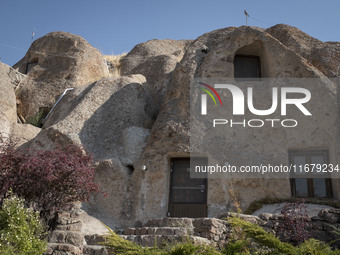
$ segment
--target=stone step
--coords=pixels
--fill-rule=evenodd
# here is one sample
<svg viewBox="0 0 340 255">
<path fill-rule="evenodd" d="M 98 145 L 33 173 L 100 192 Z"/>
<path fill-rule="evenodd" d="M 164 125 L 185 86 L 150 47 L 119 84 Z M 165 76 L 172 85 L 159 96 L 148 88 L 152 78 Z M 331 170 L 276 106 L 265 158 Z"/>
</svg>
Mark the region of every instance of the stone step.
<svg viewBox="0 0 340 255">
<path fill-rule="evenodd" d="M 73 231 L 67 231 L 55 230 L 51 232 L 50 232 L 48 236 L 48 242 L 51 243 L 57 243 L 68 244 L 80 247 L 83 245 L 84 241 L 83 235 L 79 232 Z"/>
<path fill-rule="evenodd" d="M 177 227 L 143 227 L 141 228 L 129 228 L 125 230 L 123 234 L 126 235 L 161 235 L 165 236 L 176 235 L 180 235 L 184 236 L 193 234 L 193 228 Z"/>
<path fill-rule="evenodd" d="M 109 251 L 105 246 L 99 245 L 84 245 L 83 248 L 83 255 L 107 255 L 114 254 L 114 253 Z"/>
<path fill-rule="evenodd" d="M 80 249 L 80 248 L 70 244 L 56 243 L 48 243 L 48 248 L 45 254 L 48 255 L 81 255 L 82 253 Z"/>
<path fill-rule="evenodd" d="M 148 227 L 176 227 L 193 228 L 201 225 L 205 225 L 209 226 L 210 225 L 215 227 L 219 227 L 223 225 L 229 226 L 230 225 L 227 221 L 215 218 L 178 218 L 166 217 L 164 218 L 158 218 L 150 220 L 143 226 Z"/>
<path fill-rule="evenodd" d="M 166 217 L 164 218 L 158 218 L 150 220 L 149 220 L 145 226 L 146 227 L 182 227 L 189 228 L 193 227 L 193 221 L 196 219 L 190 218 L 178 218 Z"/>
<path fill-rule="evenodd" d="M 196 236 L 190 235 L 185 236 L 179 235 L 121 235 L 121 237 L 125 239 L 140 245 L 144 247 L 152 247 L 156 245 L 158 245 L 158 246 L 170 243 L 185 242 L 189 240 L 196 244 L 201 244 L 210 245 L 211 243 L 208 239 Z"/>
<path fill-rule="evenodd" d="M 82 222 L 78 222 L 69 224 L 64 225 L 60 225 L 62 224 L 57 225 L 55 229 L 57 230 L 66 231 L 79 231 L 77 232 L 81 231 L 82 226 Z"/>
<path fill-rule="evenodd" d="M 106 241 L 106 238 L 104 236 L 95 234 L 96 235 L 85 235 L 84 238 L 87 245 L 100 245 Z"/>
</svg>

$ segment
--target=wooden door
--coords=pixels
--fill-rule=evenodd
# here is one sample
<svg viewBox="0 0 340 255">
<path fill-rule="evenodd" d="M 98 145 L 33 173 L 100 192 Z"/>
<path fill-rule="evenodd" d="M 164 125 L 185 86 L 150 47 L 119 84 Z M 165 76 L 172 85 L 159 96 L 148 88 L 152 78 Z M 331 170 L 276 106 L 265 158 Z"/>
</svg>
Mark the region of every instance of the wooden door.
<svg viewBox="0 0 340 255">
<path fill-rule="evenodd" d="M 173 217 L 191 217 L 189 218 L 207 217 L 207 178 L 190 178 L 190 158 L 172 158 L 171 161 L 171 173 L 170 190 L 169 209 L 168 216 Z M 207 158 L 195 158 L 195 164 L 207 165 Z"/>
</svg>

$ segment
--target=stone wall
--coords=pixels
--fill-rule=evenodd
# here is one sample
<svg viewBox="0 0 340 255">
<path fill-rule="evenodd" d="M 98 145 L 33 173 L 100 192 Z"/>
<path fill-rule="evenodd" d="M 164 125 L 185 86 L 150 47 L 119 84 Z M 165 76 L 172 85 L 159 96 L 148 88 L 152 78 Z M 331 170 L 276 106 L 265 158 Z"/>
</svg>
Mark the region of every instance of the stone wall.
<svg viewBox="0 0 340 255">
<path fill-rule="evenodd" d="M 195 243 L 206 244 L 222 248 L 229 240 L 233 231 L 231 224 L 226 220 L 230 217 L 239 217 L 244 220 L 260 226 L 269 232 L 275 234 L 284 220 L 284 216 L 279 214 L 264 213 L 259 216 L 231 213 L 228 213 L 223 216 L 224 220 L 213 218 L 161 218 L 150 220 L 145 226 L 137 228 L 129 228 L 124 231 L 122 237 L 126 239 L 145 246 L 153 246 L 156 239 L 159 244 L 163 242 L 182 241 L 184 236 L 188 238 Z M 332 242 L 339 238 L 334 232 L 332 226 L 340 229 L 340 209 L 322 209 L 317 216 L 308 218 L 308 226 L 310 237 L 328 243 Z M 336 247 L 340 247 L 340 240 L 331 244 Z"/>
<path fill-rule="evenodd" d="M 337 236 L 334 232 L 333 226 L 340 230 L 340 209 L 322 209 L 318 214 L 318 216 L 314 216 L 308 219 L 308 224 L 309 232 L 311 237 L 324 242 L 329 243 L 339 239 L 339 235 Z M 259 217 L 255 216 L 247 215 L 240 215 L 241 218 L 252 223 L 258 224 L 269 232 L 276 233 L 278 229 L 279 225 L 283 223 L 284 217 L 283 215 L 277 214 L 264 213 L 259 215 Z M 331 245 L 340 248 L 340 241 L 338 240 Z M 235 216 L 235 213 L 229 213 L 225 216 L 228 217 Z"/>
<path fill-rule="evenodd" d="M 106 255 L 111 254 L 107 248 L 101 245 L 99 245 L 96 243 L 105 241 L 105 238 L 94 235 L 86 235 L 81 231 L 83 224 L 86 224 L 86 222 L 82 223 L 81 216 L 84 212 L 77 208 L 73 208 L 70 212 L 63 211 L 58 213 L 56 221 L 56 225 L 54 230 L 50 231 L 47 237 L 48 245 L 48 249 L 45 255 Z"/>
<path fill-rule="evenodd" d="M 158 218 L 150 220 L 144 226 L 135 228 L 128 228 L 123 231 L 121 237 L 127 240 L 146 246 L 152 247 L 156 243 L 159 245 L 166 243 L 173 243 L 190 240 L 196 244 L 203 244 L 213 246 L 219 248 L 223 248 L 228 242 L 233 232 L 233 228 L 227 220 L 228 218 L 237 216 L 244 220 L 260 226 L 270 233 L 276 233 L 280 224 L 284 221 L 284 215 L 264 213 L 259 216 L 231 213 L 227 213 L 222 219 L 212 218 Z M 105 237 L 100 235 L 81 233 L 82 222 L 79 217 L 81 212 L 77 209 L 70 212 L 62 212 L 58 214 L 57 225 L 54 231 L 50 232 L 48 236 L 49 248 L 47 254 L 52 255 L 66 254 L 67 255 L 79 255 L 81 254 L 90 255 L 94 254 L 99 255 L 111 254 L 109 250 L 100 244 L 105 241 Z M 322 241 L 328 243 L 332 242 L 339 238 L 334 232 L 331 226 L 340 229 L 340 209 L 322 209 L 317 216 L 308 219 L 309 226 L 311 237 Z M 340 240 L 331 244 L 339 249 L 340 246 Z"/>
</svg>

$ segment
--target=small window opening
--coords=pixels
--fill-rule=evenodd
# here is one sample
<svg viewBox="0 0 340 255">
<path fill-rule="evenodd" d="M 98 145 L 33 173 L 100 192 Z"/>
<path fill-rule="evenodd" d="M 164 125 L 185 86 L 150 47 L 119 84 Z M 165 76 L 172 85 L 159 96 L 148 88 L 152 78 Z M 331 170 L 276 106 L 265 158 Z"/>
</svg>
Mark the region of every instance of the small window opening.
<svg viewBox="0 0 340 255">
<path fill-rule="evenodd" d="M 127 165 L 128 170 L 128 174 L 132 175 L 131 174 L 134 172 L 134 166 L 132 165 Z"/>
</svg>

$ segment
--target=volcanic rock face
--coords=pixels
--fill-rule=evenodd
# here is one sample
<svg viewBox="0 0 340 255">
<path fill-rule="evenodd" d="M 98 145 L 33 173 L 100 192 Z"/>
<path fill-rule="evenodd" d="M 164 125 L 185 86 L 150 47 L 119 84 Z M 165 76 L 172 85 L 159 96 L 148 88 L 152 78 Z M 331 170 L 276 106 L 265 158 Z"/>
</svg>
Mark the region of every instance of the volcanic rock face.
<svg viewBox="0 0 340 255">
<path fill-rule="evenodd" d="M 137 74 L 141 74 L 145 76 L 147 80 L 146 87 L 150 92 L 158 108 L 159 108 L 166 93 L 171 76 L 172 71 L 175 69 L 176 65 L 182 58 L 184 53 L 185 47 L 190 41 L 186 40 L 179 41 L 173 40 L 150 40 L 150 41 L 136 45 L 121 61 L 121 75 Z"/>
<path fill-rule="evenodd" d="M 288 25 L 282 24 L 278 24 L 265 31 L 274 37 L 287 47 L 306 59 L 314 66 L 322 72 L 328 77 L 340 77 L 340 70 L 339 66 L 340 58 L 340 48 L 338 42 L 322 42 L 317 39 L 310 36 L 297 28 Z"/>
<path fill-rule="evenodd" d="M 0 134 L 1 138 L 11 138 L 16 144 L 17 147 L 27 142 L 32 139 L 40 132 L 40 128 L 35 127 L 30 125 L 23 125 L 17 123 L 17 112 L 15 90 L 19 85 L 22 81 L 26 79 L 25 75 L 22 74 L 16 71 L 11 67 L 0 62 L 0 124 Z"/>
<path fill-rule="evenodd" d="M 204 135 L 209 129 L 203 122 L 198 127 L 197 133 L 193 133 L 190 127 L 190 84 L 194 79 L 221 78 L 234 78 L 234 55 L 255 55 L 261 59 L 261 75 L 265 78 L 318 78 L 322 81 L 318 87 L 311 89 L 312 94 L 323 99 L 312 107 L 313 115 L 312 120 L 319 120 L 329 125 L 311 126 L 294 134 L 286 130 L 265 128 L 252 132 L 227 130 L 227 138 L 216 141 L 221 145 L 229 163 L 250 165 L 263 160 L 287 165 L 289 148 L 327 148 L 333 163 L 339 162 L 339 125 L 336 87 L 329 78 L 339 77 L 339 43 L 323 43 L 293 28 L 280 24 L 266 30 L 253 27 L 232 27 L 209 32 L 192 41 L 152 40 L 138 45 L 121 60 L 121 77 L 106 77 L 107 69 L 99 52 L 91 47 L 84 39 L 67 33 L 58 32 L 50 34 L 35 41 L 26 56 L 15 67 L 22 72 L 26 71 L 27 63 L 36 61 L 38 65 L 29 64 L 28 76 L 20 83 L 18 94 L 21 105 L 20 111 L 25 117 L 36 113 L 40 107 L 50 107 L 67 87 L 76 87 L 64 96 L 51 113 L 42 130 L 29 144 L 47 149 L 58 143 L 63 144 L 74 143 L 86 149 L 93 154 L 96 161 L 96 179 L 109 195 L 105 198 L 98 194 L 88 203 L 84 204 L 85 210 L 111 227 L 118 228 L 141 224 L 154 217 L 164 217 L 168 213 L 170 182 L 170 159 L 176 157 L 189 157 L 191 152 L 208 155 L 190 144 L 190 139 Z M 225 179 L 208 179 L 207 216 L 216 216 L 231 209 L 232 199 L 228 189 L 232 186 L 242 208 L 246 208 L 252 201 L 268 196 L 286 198 L 291 196 L 289 179 L 277 179 L 269 180 L 249 178 L 229 181 Z M 15 121 L 15 101 L 0 99 L 12 106 L 3 110 L 4 114 Z M 272 95 L 264 88 L 260 97 L 260 107 L 268 107 L 263 102 Z M 333 194 L 340 194 L 338 181 L 334 180 Z"/>
<path fill-rule="evenodd" d="M 0 111 L 0 130 L 4 135 L 9 136 L 11 131 L 11 125 L 16 122 L 17 118 L 16 109 L 16 100 L 14 90 L 19 83 L 23 76 L 19 73 L 15 71 L 10 67 L 0 62 L 0 102 L 1 106 Z"/>
<path fill-rule="evenodd" d="M 149 93 L 144 86 L 145 79 L 141 74 L 129 76 L 105 78 L 95 83 L 85 86 L 76 88 L 64 97 L 52 112 L 41 133 L 33 141 L 33 146 L 44 147 L 50 147 L 57 143 L 64 145 L 68 143 L 76 144 L 84 148 L 92 154 L 97 162 L 96 178 L 109 196 L 97 195 L 94 201 L 86 205 L 87 211 L 112 226 L 119 226 L 118 223 L 124 225 L 127 220 L 131 220 L 131 215 L 130 197 L 134 191 L 133 184 L 129 183 L 135 168 L 135 162 L 144 146 L 155 118 L 155 109 L 153 101 Z"/>
<path fill-rule="evenodd" d="M 25 118 L 30 117 L 38 113 L 41 107 L 51 108 L 66 88 L 84 85 L 94 82 L 109 75 L 106 64 L 100 52 L 79 36 L 64 32 L 53 32 L 34 41 L 24 58 L 17 63 L 14 68 L 23 73 L 27 73 L 29 78 L 21 83 L 18 95 L 19 103 L 19 110 Z"/>
<path fill-rule="evenodd" d="M 267 163 L 268 158 L 276 162 L 287 164 L 288 158 L 288 149 L 293 148 L 329 148 L 333 158 L 333 163 L 339 162 L 340 154 L 335 154 L 337 146 L 335 142 L 338 136 L 338 115 L 336 94 L 336 87 L 318 68 L 312 65 L 303 57 L 260 28 L 246 27 L 228 28 L 211 32 L 200 37 L 188 46 L 184 56 L 172 74 L 172 78 L 160 112 L 151 132 L 149 140 L 140 160 L 148 166 L 148 171 L 144 173 L 136 206 L 138 219 L 152 218 L 161 215 L 167 215 L 170 179 L 170 167 L 169 158 L 190 156 L 189 152 L 202 153 L 190 147 L 189 142 L 190 136 L 205 136 L 210 128 L 204 125 L 199 133 L 192 133 L 190 129 L 189 98 L 189 86 L 194 78 L 234 78 L 234 56 L 238 54 L 260 56 L 262 77 L 269 78 L 319 78 L 325 80 L 322 85 L 310 93 L 322 95 L 324 105 L 314 104 L 313 109 L 315 119 L 320 127 L 314 127 L 313 123 L 307 129 L 301 130 L 294 134 L 285 130 L 279 129 L 274 131 L 265 128 L 258 131 L 238 132 L 226 129 L 230 134 L 226 140 L 216 140 L 225 150 L 225 160 L 238 165 L 242 164 L 251 165 L 262 160 Z M 246 208 L 252 201 L 268 196 L 283 198 L 291 197 L 289 179 L 272 179 L 268 180 L 247 178 L 229 181 L 225 179 L 208 179 L 208 216 L 215 216 L 231 208 L 231 198 L 228 189 L 234 187 L 234 195 L 238 198 L 242 208 Z M 330 58 L 331 65 L 339 65 L 339 59 Z M 339 194 L 338 185 L 334 179 L 334 194 Z M 263 101 L 270 96 L 266 91 L 261 98 Z M 297 112 L 296 119 L 300 118 Z M 137 183 L 140 176 L 135 179 Z M 148 208 L 154 208 L 151 212 Z"/>
</svg>

